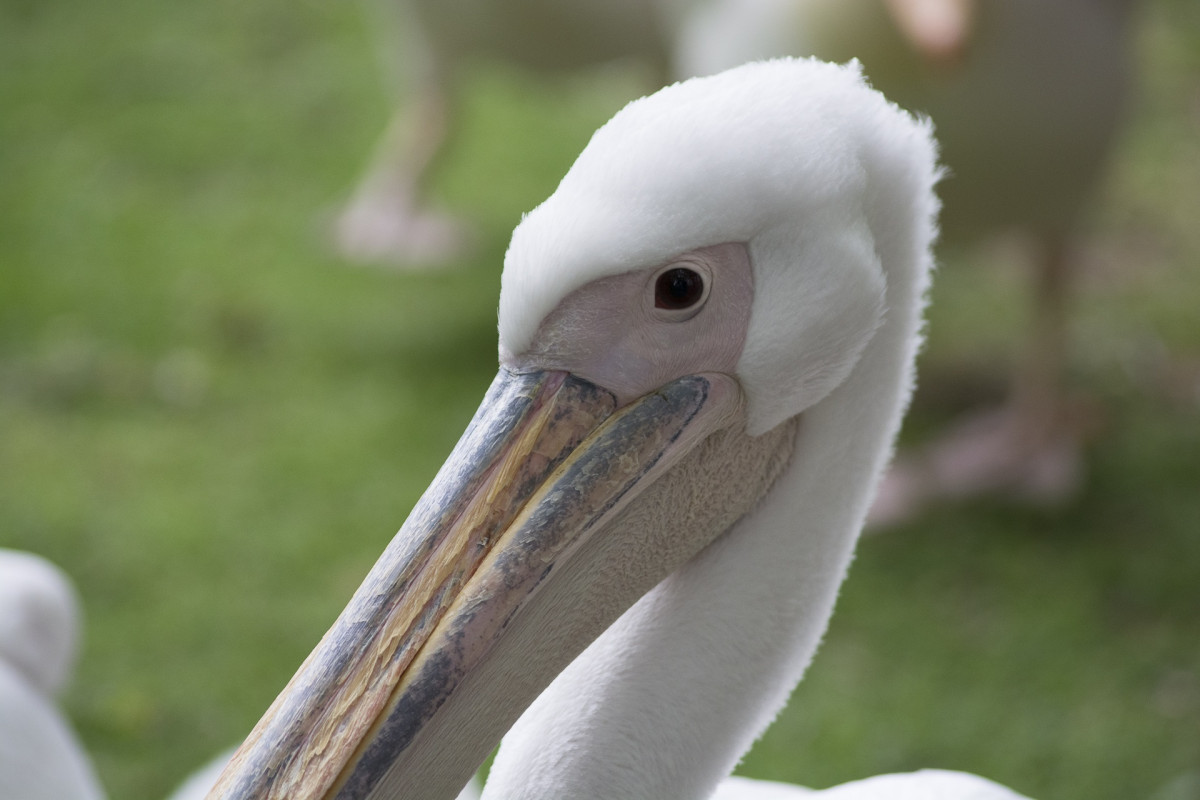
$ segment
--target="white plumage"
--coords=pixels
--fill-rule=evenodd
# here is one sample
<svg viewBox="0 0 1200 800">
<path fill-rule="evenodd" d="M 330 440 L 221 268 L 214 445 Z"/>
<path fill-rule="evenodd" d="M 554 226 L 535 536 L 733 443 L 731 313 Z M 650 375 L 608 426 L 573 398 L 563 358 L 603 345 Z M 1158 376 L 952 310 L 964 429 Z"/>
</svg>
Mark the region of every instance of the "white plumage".
<svg viewBox="0 0 1200 800">
<path fill-rule="evenodd" d="M 823 791 L 812 791 L 785 784 L 732 777 L 723 781 L 709 800 L 1021 800 L 1020 796 L 994 783 L 970 774 L 940 770 L 923 770 L 913 773 L 883 775 L 839 785 Z"/>
<path fill-rule="evenodd" d="M 70 727 L 57 708 L 54 698 L 70 679 L 77 643 L 79 618 L 77 597 L 69 581 L 54 565 L 32 554 L 0 549 L 0 796 L 8 800 L 101 800 L 103 794 L 90 763 Z"/>
</svg>

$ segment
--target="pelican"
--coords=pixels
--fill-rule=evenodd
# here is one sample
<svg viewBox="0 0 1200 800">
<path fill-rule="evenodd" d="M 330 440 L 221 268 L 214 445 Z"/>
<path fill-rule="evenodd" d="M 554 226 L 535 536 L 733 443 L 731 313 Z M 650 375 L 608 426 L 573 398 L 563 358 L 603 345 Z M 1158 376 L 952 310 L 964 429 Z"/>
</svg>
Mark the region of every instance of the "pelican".
<svg viewBox="0 0 1200 800">
<path fill-rule="evenodd" d="M 0 797 L 12 800 L 102 800 L 103 794 L 92 766 L 69 724 L 58 710 L 54 699 L 68 681 L 74 664 L 79 624 L 78 600 L 68 579 L 58 568 L 42 558 L 29 553 L 0 549 Z"/>
<path fill-rule="evenodd" d="M 930 128 L 868 88 L 857 66 L 791 59 L 757 63 L 669 87 L 627 106 L 597 132 L 549 199 L 522 219 L 506 254 L 499 305 L 499 372 L 462 439 L 349 604 L 237 752 L 209 798 L 453 798 L 502 737 L 484 798 L 800 798 L 800 789 L 725 778 L 780 708 L 817 649 L 911 391 L 936 225 L 936 149 Z M 1010 800 L 1019 796 L 974 776 L 935 772 L 877 778 L 828 790 L 828 798 L 905 797 Z"/>
</svg>

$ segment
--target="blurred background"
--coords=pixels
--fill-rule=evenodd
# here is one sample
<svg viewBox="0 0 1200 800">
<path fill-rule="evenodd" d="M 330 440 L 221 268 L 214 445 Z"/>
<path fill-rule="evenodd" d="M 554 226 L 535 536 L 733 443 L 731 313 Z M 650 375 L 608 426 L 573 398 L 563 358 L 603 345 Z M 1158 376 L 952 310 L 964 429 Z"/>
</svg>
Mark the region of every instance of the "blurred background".
<svg viewBox="0 0 1200 800">
<path fill-rule="evenodd" d="M 503 252 L 518 217 L 548 195 L 597 125 L 661 78 L 661 65 L 632 61 L 544 78 L 491 59 L 462 68 L 451 141 L 421 185 L 424 198 L 469 223 L 471 241 L 436 271 L 354 267 L 332 243 L 337 218 L 397 102 L 395 43 L 405 20 L 386 4 L 267 0 L 203 2 L 0 0 L 0 546 L 44 554 L 76 580 L 87 617 L 76 677 L 63 702 L 113 798 L 161 798 L 191 770 L 244 736 L 345 603 L 452 446 L 495 372 L 495 310 Z M 975 771 L 1042 800 L 1200 799 L 1200 8 L 1193 0 L 1145 0 L 1131 17 L 1131 88 L 1111 159 L 1086 202 L 1074 262 L 1066 376 L 1088 399 L 1083 479 L 1064 498 L 1033 505 L 990 496 L 943 501 L 863 542 L 824 645 L 790 705 L 738 771 L 818 787 L 879 773 L 931 766 Z M 1002 402 L 1033 319 L 1020 240 L 1000 239 L 981 248 L 946 250 L 932 296 L 930 338 L 903 444 L 917 449 L 968 408 Z"/>
</svg>

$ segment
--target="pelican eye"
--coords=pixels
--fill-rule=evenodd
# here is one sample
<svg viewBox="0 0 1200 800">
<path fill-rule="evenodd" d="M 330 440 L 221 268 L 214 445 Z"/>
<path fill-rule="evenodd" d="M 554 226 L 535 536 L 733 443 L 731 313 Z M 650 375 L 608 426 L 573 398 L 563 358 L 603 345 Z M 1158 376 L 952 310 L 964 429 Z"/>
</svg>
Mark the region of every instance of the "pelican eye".
<svg viewBox="0 0 1200 800">
<path fill-rule="evenodd" d="M 674 267 L 662 272 L 657 278 L 655 284 L 655 308 L 677 311 L 690 308 L 696 305 L 705 297 L 705 285 L 703 277 L 697 272 L 685 267 Z"/>
</svg>

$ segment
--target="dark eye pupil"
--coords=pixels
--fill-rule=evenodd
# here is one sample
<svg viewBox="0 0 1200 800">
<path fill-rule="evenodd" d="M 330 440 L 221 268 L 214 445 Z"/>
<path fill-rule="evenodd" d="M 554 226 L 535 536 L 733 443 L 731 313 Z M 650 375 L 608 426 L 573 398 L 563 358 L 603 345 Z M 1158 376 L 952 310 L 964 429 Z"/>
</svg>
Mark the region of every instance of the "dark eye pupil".
<svg viewBox="0 0 1200 800">
<path fill-rule="evenodd" d="M 701 299 L 704 288 L 702 276 L 690 269 L 679 267 L 664 272 L 657 278 L 655 290 L 655 307 L 664 309 L 675 310 L 691 307 Z"/>
</svg>

